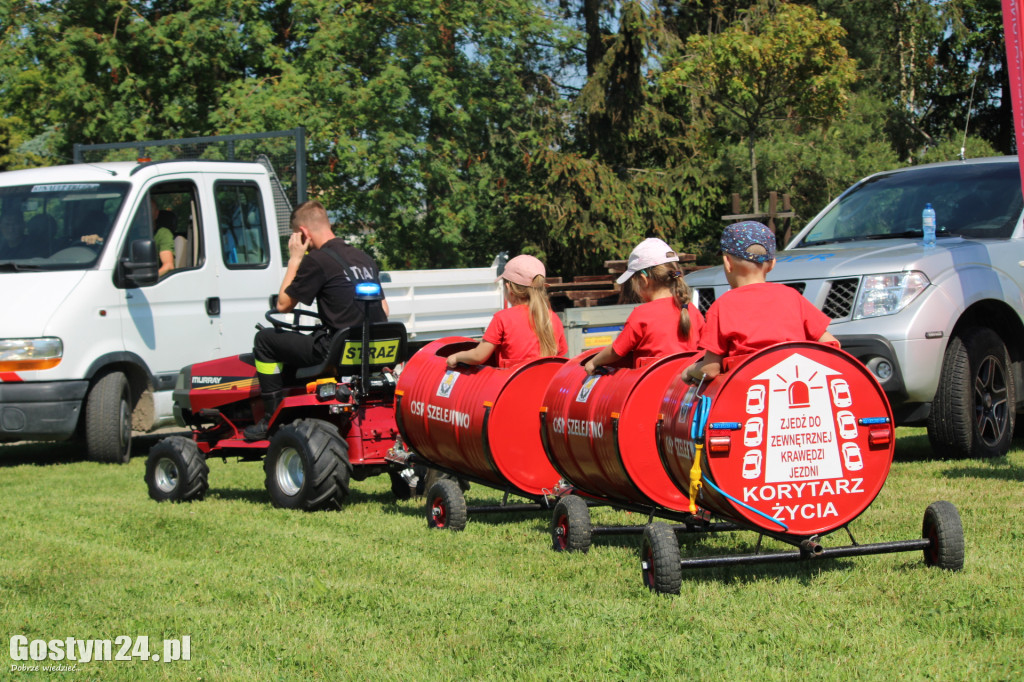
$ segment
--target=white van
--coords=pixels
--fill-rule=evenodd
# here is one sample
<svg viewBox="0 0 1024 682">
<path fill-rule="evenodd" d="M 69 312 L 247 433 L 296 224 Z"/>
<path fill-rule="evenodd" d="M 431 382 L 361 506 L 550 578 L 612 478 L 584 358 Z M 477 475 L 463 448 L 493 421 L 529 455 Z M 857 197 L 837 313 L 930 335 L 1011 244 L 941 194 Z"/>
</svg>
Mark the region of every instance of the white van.
<svg viewBox="0 0 1024 682">
<path fill-rule="evenodd" d="M 192 363 L 251 351 L 255 327 L 272 306 L 284 273 L 276 215 L 288 215 L 288 208 L 276 211 L 268 171 L 257 163 L 191 161 L 83 164 L 0 173 L 0 287 L 6 309 L 0 321 L 0 441 L 85 439 L 89 459 L 125 463 L 130 455 L 132 429 L 144 431 L 173 422 L 172 390 L 180 369 Z M 393 320 L 405 323 L 413 345 L 453 334 L 478 336 L 503 302 L 493 267 L 381 273 Z M 162 261 L 173 262 L 173 270 L 157 273 Z"/>
<path fill-rule="evenodd" d="M 281 256 L 267 171 L 257 163 L 189 162 L 84 164 L 0 173 L 0 286 L 7 308 L 0 322 L 0 441 L 65 439 L 79 433 L 84 436 L 90 459 L 119 462 L 129 458 L 131 426 L 145 431 L 171 414 L 170 395 L 179 369 L 186 364 L 251 349 L 255 323 L 261 320 L 280 284 Z M 173 269 L 157 276 L 160 260 L 173 260 Z M 154 224 L 171 232 L 154 242 Z M 158 254 L 156 243 L 172 248 Z"/>
</svg>

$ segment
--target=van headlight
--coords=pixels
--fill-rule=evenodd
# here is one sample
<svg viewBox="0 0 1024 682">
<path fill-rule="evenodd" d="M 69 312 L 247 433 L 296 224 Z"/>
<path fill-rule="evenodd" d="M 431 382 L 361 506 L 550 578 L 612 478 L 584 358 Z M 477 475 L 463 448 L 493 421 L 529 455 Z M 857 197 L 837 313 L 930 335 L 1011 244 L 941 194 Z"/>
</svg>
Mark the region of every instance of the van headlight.
<svg viewBox="0 0 1024 682">
<path fill-rule="evenodd" d="M 853 319 L 860 319 L 895 314 L 911 303 L 930 283 L 925 274 L 918 271 L 910 271 L 863 276 L 854 310 Z"/>
<path fill-rule="evenodd" d="M 41 338 L 11 339 L 0 339 L 0 371 L 23 371 L 48 369 L 56 366 L 60 363 L 63 352 L 63 344 L 60 338 L 51 337 Z"/>
</svg>

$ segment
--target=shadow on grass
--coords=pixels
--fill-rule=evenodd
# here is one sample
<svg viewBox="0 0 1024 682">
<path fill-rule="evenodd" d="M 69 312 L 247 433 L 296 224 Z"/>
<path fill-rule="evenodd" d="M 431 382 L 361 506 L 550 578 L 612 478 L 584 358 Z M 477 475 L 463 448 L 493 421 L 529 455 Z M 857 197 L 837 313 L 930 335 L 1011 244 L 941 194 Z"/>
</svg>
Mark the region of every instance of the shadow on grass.
<svg viewBox="0 0 1024 682">
<path fill-rule="evenodd" d="M 894 453 L 894 461 L 899 462 L 915 462 L 936 460 L 941 458 L 937 457 L 933 451 L 926 433 L 911 435 L 901 435 L 897 437 L 896 445 Z"/>
<path fill-rule="evenodd" d="M 945 477 L 950 479 L 969 478 L 1003 480 L 1007 481 L 1024 482 L 1024 468 L 1013 464 L 1005 457 L 984 460 L 974 460 L 962 461 L 946 469 L 942 472 Z"/>
<path fill-rule="evenodd" d="M 39 466 L 46 466 L 79 463 L 87 461 L 85 444 L 82 439 L 73 438 L 65 441 L 37 441 L 0 444 L 0 468 L 26 465 Z M 188 431 L 133 435 L 131 453 L 131 459 L 146 458 L 151 447 L 164 438 L 173 435 L 191 436 Z"/>
<path fill-rule="evenodd" d="M 207 499 L 214 498 L 227 501 L 240 501 L 270 507 L 271 501 L 269 493 L 264 489 L 224 489 L 210 488 L 205 495 Z"/>
</svg>

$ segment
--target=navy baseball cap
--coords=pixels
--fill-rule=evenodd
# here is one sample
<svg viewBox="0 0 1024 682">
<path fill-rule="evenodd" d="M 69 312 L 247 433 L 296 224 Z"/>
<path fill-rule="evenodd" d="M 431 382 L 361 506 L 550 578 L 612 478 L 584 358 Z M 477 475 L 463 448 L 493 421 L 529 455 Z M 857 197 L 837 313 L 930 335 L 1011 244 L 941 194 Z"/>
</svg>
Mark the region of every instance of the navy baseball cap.
<svg viewBox="0 0 1024 682">
<path fill-rule="evenodd" d="M 720 242 L 720 247 L 723 252 L 745 260 L 757 263 L 763 263 L 775 259 L 776 241 L 773 231 L 763 224 L 755 221 L 746 221 L 727 226 L 724 230 Z M 755 249 L 751 253 L 751 247 L 762 247 Z"/>
</svg>

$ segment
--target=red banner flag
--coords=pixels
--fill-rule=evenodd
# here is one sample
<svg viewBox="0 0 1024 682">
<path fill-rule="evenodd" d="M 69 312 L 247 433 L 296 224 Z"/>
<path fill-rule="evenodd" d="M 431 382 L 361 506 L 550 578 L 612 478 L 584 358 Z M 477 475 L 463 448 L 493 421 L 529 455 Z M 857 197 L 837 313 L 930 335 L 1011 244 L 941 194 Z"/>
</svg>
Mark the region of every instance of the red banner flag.
<svg viewBox="0 0 1024 682">
<path fill-rule="evenodd" d="M 1015 133 L 1019 161 L 1024 162 L 1024 156 L 1021 152 L 1020 145 L 1024 140 L 1024 92 L 1024 23 L 1024 0 L 1002 0 L 1009 81 Z M 1024 191 L 1024 169 L 1022 169 L 1022 191 Z"/>
</svg>

